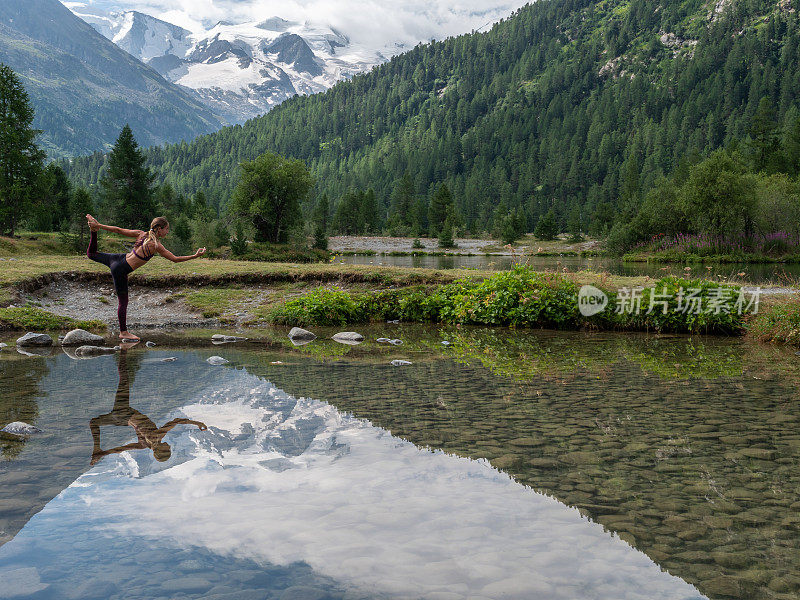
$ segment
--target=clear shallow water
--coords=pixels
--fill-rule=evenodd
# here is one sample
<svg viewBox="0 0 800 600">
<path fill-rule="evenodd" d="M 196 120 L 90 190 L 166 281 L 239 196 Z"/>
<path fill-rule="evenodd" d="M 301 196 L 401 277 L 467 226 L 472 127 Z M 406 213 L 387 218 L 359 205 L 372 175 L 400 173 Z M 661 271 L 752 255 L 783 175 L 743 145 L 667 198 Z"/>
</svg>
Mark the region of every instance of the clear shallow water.
<svg viewBox="0 0 800 600">
<path fill-rule="evenodd" d="M 401 350 L 371 343 L 349 348 L 323 340 L 289 353 L 276 342 L 197 349 L 138 349 L 128 352 L 121 371 L 115 356 L 75 362 L 63 354 L 40 359 L 0 353 L 0 419 L 34 421 L 45 432 L 24 442 L 5 442 L 0 470 L 0 528 L 8 539 L 0 550 L 0 595 L 36 598 L 101 597 L 357 598 L 425 597 L 602 598 L 796 597 L 798 549 L 798 417 L 793 354 L 774 350 L 756 354 L 737 341 L 510 332 L 386 326 L 407 342 Z M 112 411 L 142 424 L 131 408 L 160 426 L 180 416 L 207 424 L 208 430 L 181 423 L 165 435 L 171 457 L 162 463 L 149 448 L 109 454 L 91 466 L 93 443 L 89 421 Z M 136 440 L 132 427 L 101 426 L 100 445 L 104 451 Z M 232 360 L 226 367 L 210 367 L 204 360 L 213 353 Z M 387 360 L 403 355 L 415 364 L 393 369 Z M 119 374 L 129 377 L 129 410 Z M 372 339 L 388 331 L 377 328 L 366 331 Z"/>
<path fill-rule="evenodd" d="M 524 263 L 540 270 L 560 270 L 565 268 L 571 271 L 586 270 L 605 271 L 615 275 L 662 277 L 669 274 L 684 275 L 685 265 L 636 262 L 624 262 L 618 259 L 603 257 L 552 256 L 554 257 L 525 257 Z M 350 255 L 337 257 L 335 261 L 347 264 L 367 264 L 421 268 L 445 269 L 464 268 L 499 270 L 508 270 L 515 261 L 509 256 L 474 256 L 458 255 L 436 256 L 380 256 Z M 707 276 L 733 278 L 743 271 L 746 275 L 742 279 L 754 284 L 769 283 L 777 285 L 797 284 L 800 279 L 800 264 L 756 264 L 734 263 L 732 264 L 713 264 L 711 271 L 702 265 L 692 265 L 692 274 L 696 276 Z"/>
</svg>

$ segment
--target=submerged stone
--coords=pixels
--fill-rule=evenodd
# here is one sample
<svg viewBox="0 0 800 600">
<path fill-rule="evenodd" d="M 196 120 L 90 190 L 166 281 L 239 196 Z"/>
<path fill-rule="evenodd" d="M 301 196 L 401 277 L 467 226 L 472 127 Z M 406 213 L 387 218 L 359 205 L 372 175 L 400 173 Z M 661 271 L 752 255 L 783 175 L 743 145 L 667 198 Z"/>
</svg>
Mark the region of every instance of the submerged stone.
<svg viewBox="0 0 800 600">
<path fill-rule="evenodd" d="M 16 344 L 19 346 L 53 346 L 53 339 L 48 335 L 39 333 L 29 332 L 17 339 Z"/>
<path fill-rule="evenodd" d="M 226 364 L 229 362 L 228 360 L 223 358 L 219 356 L 211 356 L 205 361 L 208 363 L 216 366 Z"/>
<path fill-rule="evenodd" d="M 41 432 L 42 430 L 33 425 L 18 421 L 8 424 L 0 430 L 0 432 L 16 435 L 22 435 L 20 436 L 30 435 Z"/>
<path fill-rule="evenodd" d="M 333 335 L 332 339 L 340 343 L 353 344 L 360 343 L 364 341 L 364 336 L 356 332 L 349 331 L 345 332 L 339 332 Z"/>
<path fill-rule="evenodd" d="M 97 356 L 116 353 L 117 349 L 116 347 L 103 347 L 91 345 L 84 345 L 79 347 L 75 350 L 75 354 L 79 357 L 86 356 Z"/>
<path fill-rule="evenodd" d="M 293 327 L 290 331 L 288 335 L 289 339 L 293 341 L 310 341 L 315 340 L 317 336 L 313 333 L 307 330 L 297 327 Z"/>
<path fill-rule="evenodd" d="M 70 346 L 95 345 L 104 343 L 104 339 L 103 337 L 89 332 L 82 329 L 73 329 L 66 334 L 63 339 L 62 345 Z"/>
</svg>

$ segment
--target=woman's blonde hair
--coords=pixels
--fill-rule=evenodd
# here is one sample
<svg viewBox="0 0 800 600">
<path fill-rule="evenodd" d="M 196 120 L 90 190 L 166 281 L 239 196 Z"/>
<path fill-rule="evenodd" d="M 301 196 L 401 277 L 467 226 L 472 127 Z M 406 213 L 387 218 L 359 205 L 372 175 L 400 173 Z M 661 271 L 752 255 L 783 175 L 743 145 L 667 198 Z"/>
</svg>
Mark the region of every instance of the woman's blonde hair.
<svg viewBox="0 0 800 600">
<path fill-rule="evenodd" d="M 155 231 L 157 229 L 170 226 L 166 218 L 161 216 L 154 218 L 151 222 L 150 229 L 147 233 L 147 237 L 143 244 L 151 240 L 155 242 L 157 247 L 158 241 Z"/>
</svg>

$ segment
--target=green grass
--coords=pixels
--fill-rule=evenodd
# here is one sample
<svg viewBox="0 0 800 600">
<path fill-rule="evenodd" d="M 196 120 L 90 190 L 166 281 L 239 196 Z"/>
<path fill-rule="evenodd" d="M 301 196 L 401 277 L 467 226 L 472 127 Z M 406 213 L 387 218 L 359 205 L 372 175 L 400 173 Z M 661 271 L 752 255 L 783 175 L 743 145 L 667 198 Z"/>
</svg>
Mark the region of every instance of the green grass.
<svg viewBox="0 0 800 600">
<path fill-rule="evenodd" d="M 69 317 L 61 316 L 33 307 L 0 308 L 0 329 L 43 331 L 65 330 L 77 328 L 89 330 L 105 330 L 106 326 L 103 322 L 96 320 L 76 320 Z"/>
<path fill-rule="evenodd" d="M 748 321 L 748 336 L 761 341 L 783 343 L 800 347 L 800 301 L 796 297 L 783 302 L 770 304 L 764 307 Z"/>
<path fill-rule="evenodd" d="M 232 307 L 243 300 L 253 296 L 253 291 L 249 290 L 230 288 L 206 288 L 196 291 L 190 291 L 185 293 L 185 303 L 191 308 L 202 313 L 203 317 L 210 318 L 223 315 L 231 311 Z"/>
</svg>

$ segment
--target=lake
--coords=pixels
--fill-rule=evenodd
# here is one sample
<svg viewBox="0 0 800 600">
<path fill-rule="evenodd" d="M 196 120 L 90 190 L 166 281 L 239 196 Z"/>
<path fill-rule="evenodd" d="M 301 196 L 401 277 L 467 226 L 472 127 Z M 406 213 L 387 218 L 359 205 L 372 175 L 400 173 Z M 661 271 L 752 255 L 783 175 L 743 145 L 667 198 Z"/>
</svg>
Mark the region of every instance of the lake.
<svg viewBox="0 0 800 600">
<path fill-rule="evenodd" d="M 624 262 L 620 259 L 608 257 L 551 256 L 544 257 L 528 256 L 523 258 L 522 262 L 538 270 L 567 270 L 571 272 L 582 270 L 603 271 L 616 275 L 633 276 L 645 275 L 657 278 L 672 274 L 682 276 L 686 275 L 685 265 L 637 262 Z M 348 264 L 365 264 L 438 269 L 456 269 L 504 270 L 521 261 L 510 256 L 460 255 L 452 254 L 437 256 L 405 256 L 355 255 L 337 256 L 334 260 Z M 695 277 L 709 277 L 722 280 L 735 278 L 755 284 L 788 285 L 797 285 L 800 280 L 800 264 L 764 263 L 732 263 L 728 264 L 692 265 L 689 274 Z M 737 275 L 745 272 L 744 276 Z"/>
<path fill-rule="evenodd" d="M 258 339 L 213 347 L 209 331 L 157 335 L 154 349 L 141 345 L 116 355 L 76 361 L 59 349 L 46 356 L 24 356 L 11 347 L 0 351 L 0 426 L 15 420 L 34 424 L 43 431 L 25 438 L 5 435 L 0 441 L 0 598 L 276 598 L 285 599 L 428 598 L 666 599 L 797 598 L 800 588 L 800 421 L 798 360 L 792 351 L 725 338 L 567 333 L 385 324 L 361 328 L 368 341 L 351 347 L 324 338 L 294 349 L 279 329 L 246 334 Z M 399 347 L 376 342 L 379 336 L 401 339 Z M 230 362 L 217 367 L 205 362 L 215 354 Z M 411 365 L 391 366 L 392 359 L 407 359 Z"/>
</svg>

